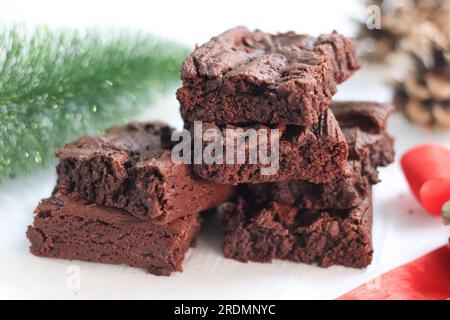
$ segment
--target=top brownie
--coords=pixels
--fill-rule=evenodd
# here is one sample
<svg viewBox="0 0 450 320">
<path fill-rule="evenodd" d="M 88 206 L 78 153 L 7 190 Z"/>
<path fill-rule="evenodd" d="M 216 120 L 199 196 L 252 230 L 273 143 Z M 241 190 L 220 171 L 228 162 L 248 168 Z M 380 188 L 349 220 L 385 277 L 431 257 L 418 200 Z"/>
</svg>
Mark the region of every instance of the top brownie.
<svg viewBox="0 0 450 320">
<path fill-rule="evenodd" d="M 123 209 L 142 220 L 152 220 L 156 223 L 166 223 L 177 218 L 213 208 L 227 199 L 231 188 L 191 177 L 189 165 L 181 163 L 174 163 L 171 159 L 171 136 L 173 129 L 163 123 L 132 123 L 128 125 L 111 128 L 104 136 L 90 137 L 84 137 L 56 151 L 56 155 L 61 159 L 57 167 L 58 183 L 55 191 L 65 194 L 76 193 L 89 202 L 101 205 Z"/>
<path fill-rule="evenodd" d="M 187 122 L 197 121 L 213 122 L 220 124 L 244 124 L 254 122 L 272 124 L 281 123 L 305 126 L 317 123 L 319 116 L 330 106 L 332 97 L 336 92 L 336 85 L 350 77 L 359 67 L 353 42 L 335 31 L 327 35 L 322 35 L 317 38 L 292 32 L 273 35 L 257 30 L 252 32 L 242 26 L 227 31 L 194 50 L 184 61 L 181 71 L 183 86 L 177 92 L 177 97 L 180 102 L 182 118 Z"/>
</svg>

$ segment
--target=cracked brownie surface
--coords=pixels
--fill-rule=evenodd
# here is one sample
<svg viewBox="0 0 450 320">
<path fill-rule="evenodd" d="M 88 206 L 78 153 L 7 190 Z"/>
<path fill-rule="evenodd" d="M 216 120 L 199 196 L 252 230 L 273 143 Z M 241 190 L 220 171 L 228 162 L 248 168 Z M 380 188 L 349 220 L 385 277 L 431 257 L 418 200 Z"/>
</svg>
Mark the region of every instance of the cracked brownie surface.
<svg viewBox="0 0 450 320">
<path fill-rule="evenodd" d="M 254 122 L 272 124 L 281 123 L 305 126 L 317 123 L 319 116 L 330 106 L 332 97 L 336 92 L 336 85 L 347 79 L 359 68 L 353 42 L 335 31 L 330 34 L 314 37 L 290 32 L 273 35 L 257 30 L 253 32 L 244 27 L 239 27 L 227 31 L 194 50 L 185 60 L 181 69 L 182 88 L 177 91 L 177 96 L 181 106 L 181 113 L 184 120 L 191 123 L 195 120 L 220 124 L 244 124 Z"/>
<path fill-rule="evenodd" d="M 173 129 L 163 123 L 133 123 L 125 126 L 115 127 L 107 131 L 104 136 L 92 137 L 84 137 L 56 151 L 56 155 L 61 159 L 57 167 L 58 181 L 55 192 L 69 193 L 75 192 L 88 201 L 96 204 L 123 209 L 141 219 L 164 223 L 188 214 L 192 214 L 212 208 L 224 201 L 229 196 L 230 188 L 226 186 L 216 185 L 210 182 L 192 177 L 188 164 L 176 164 L 171 161 L 171 149 L 172 143 L 170 139 Z"/>
</svg>

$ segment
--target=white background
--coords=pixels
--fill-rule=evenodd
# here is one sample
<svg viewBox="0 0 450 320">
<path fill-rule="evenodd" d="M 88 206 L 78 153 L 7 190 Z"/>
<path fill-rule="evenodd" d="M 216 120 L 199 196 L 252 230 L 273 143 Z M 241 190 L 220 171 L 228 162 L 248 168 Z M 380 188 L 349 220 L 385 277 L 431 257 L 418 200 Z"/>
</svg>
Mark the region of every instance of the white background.
<svg viewBox="0 0 450 320">
<path fill-rule="evenodd" d="M 209 219 L 206 228 L 202 231 L 197 248 L 190 251 L 184 265 L 184 272 L 167 277 L 152 276 L 139 269 L 129 267 L 41 258 L 35 257 L 28 253 L 28 243 L 25 237 L 26 226 L 32 222 L 32 210 L 40 199 L 50 194 L 55 180 L 54 168 L 43 169 L 23 177 L 0 184 L 0 298 L 49 298 L 53 299 L 88 298 L 156 298 L 206 299 L 235 298 L 251 299 L 260 298 L 291 299 L 316 298 L 334 298 L 378 275 L 446 243 L 449 233 L 439 218 L 426 214 L 411 196 L 397 162 L 381 171 L 382 182 L 374 187 L 374 242 L 375 252 L 373 264 L 365 270 L 337 267 L 326 269 L 283 261 L 277 261 L 271 264 L 241 263 L 223 258 L 220 249 L 221 235 L 213 218 Z M 130 28 L 151 31 L 191 46 L 206 41 L 212 36 L 237 25 L 244 25 L 272 32 L 292 30 L 315 35 L 336 29 L 347 35 L 354 35 L 356 29 L 352 19 L 365 19 L 365 8 L 357 1 L 283 1 L 229 1 L 18 1 L 0 1 L 0 20 L 6 21 L 79 27 L 93 26 Z M 362 70 L 339 88 L 337 99 L 390 101 L 391 92 L 383 83 L 384 70 L 364 65 Z M 435 133 L 426 131 L 408 123 L 401 115 L 395 114 L 389 124 L 389 129 L 396 139 L 397 160 L 406 150 L 420 143 L 434 141 L 450 146 L 450 133 Z M 137 118 L 165 120 L 176 126 L 181 125 L 176 99 L 172 95 Z M 67 285 L 71 265 L 79 266 L 81 274 L 81 286 L 77 289 Z"/>
</svg>

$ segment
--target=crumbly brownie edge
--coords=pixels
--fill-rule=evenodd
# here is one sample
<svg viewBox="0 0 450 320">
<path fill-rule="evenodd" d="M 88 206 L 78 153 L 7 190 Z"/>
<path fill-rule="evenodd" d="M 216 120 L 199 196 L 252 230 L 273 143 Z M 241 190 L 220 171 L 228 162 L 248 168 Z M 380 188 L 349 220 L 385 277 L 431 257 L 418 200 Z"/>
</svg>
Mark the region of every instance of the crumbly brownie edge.
<svg viewBox="0 0 450 320">
<path fill-rule="evenodd" d="M 357 127 L 366 132 L 378 134 L 382 133 L 386 128 L 388 119 L 394 108 L 392 104 L 367 101 L 333 101 L 331 108 L 336 118 L 342 127 Z"/>
<path fill-rule="evenodd" d="M 230 193 L 230 187 L 219 185 L 197 179 L 191 175 L 189 166 L 185 164 L 174 164 L 171 160 L 171 151 L 166 149 L 154 150 L 148 150 L 149 145 L 142 141 L 131 151 L 116 145 L 109 145 L 103 149 L 99 146 L 106 143 L 104 137 L 88 138 L 93 147 L 84 153 L 76 147 L 80 140 L 67 146 L 63 149 L 56 152 L 61 161 L 57 167 L 58 179 L 57 187 L 54 193 L 68 194 L 75 191 L 90 202 L 102 205 L 123 209 L 141 219 L 162 223 L 166 223 L 185 215 L 200 212 L 216 206 L 225 201 Z M 119 145 L 122 138 L 126 147 L 135 141 L 127 135 L 126 127 L 117 127 L 112 129 L 114 134 L 114 143 Z M 158 148 L 162 148 L 169 144 L 170 134 L 161 135 L 161 141 Z"/>
<path fill-rule="evenodd" d="M 292 213 L 297 212 L 298 208 L 275 203 L 258 209 L 252 208 L 241 198 L 237 202 L 224 204 L 220 210 L 220 216 L 225 235 L 222 247 L 225 257 L 241 261 L 270 262 L 274 259 L 284 259 L 311 264 L 316 262 L 319 266 L 328 267 L 335 264 L 357 268 L 367 267 L 371 262 L 373 254 L 371 235 L 372 219 L 371 201 L 367 199 L 356 208 L 349 210 L 345 213 L 338 214 L 325 211 L 302 210 L 300 218 L 296 217 L 292 218 Z M 302 223 L 292 223 L 291 219 L 302 219 Z"/>
<path fill-rule="evenodd" d="M 299 208 L 310 209 L 324 209 L 328 208 L 343 209 L 355 208 L 370 191 L 371 185 L 369 178 L 361 173 L 362 168 L 360 162 L 350 161 L 347 165 L 345 177 L 341 177 L 330 183 L 316 184 L 307 181 L 297 180 L 293 180 L 273 183 L 253 184 L 245 184 L 238 186 L 241 192 L 248 192 L 260 201 L 278 201 L 285 204 L 298 206 Z"/>
<path fill-rule="evenodd" d="M 343 134 L 331 111 L 327 110 L 321 117 L 317 124 L 309 128 L 305 128 L 293 126 L 291 130 L 287 129 L 281 132 L 279 155 L 279 170 L 273 175 L 262 175 L 261 168 L 270 166 L 259 163 L 250 165 L 247 159 L 245 164 L 197 164 L 193 165 L 193 171 L 202 178 L 216 183 L 236 185 L 242 183 L 258 183 L 293 180 L 305 180 L 315 183 L 323 183 L 332 181 L 344 173 L 348 152 L 348 147 Z M 215 124 L 208 125 L 224 133 L 225 127 L 220 127 Z M 245 127 L 238 127 L 245 131 Z M 226 160 L 226 151 L 224 157 Z"/>
</svg>

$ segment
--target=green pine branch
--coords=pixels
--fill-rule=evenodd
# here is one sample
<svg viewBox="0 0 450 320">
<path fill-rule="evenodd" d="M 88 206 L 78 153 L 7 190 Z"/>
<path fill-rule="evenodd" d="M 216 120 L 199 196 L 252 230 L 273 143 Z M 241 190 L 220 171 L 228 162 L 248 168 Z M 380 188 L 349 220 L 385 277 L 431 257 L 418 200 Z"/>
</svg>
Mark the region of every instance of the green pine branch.
<svg viewBox="0 0 450 320">
<path fill-rule="evenodd" d="M 171 89 L 178 83 L 180 63 L 187 53 L 185 48 L 173 43 L 161 40 L 151 35 L 122 32 L 113 32 L 107 33 L 94 30 L 84 32 L 67 30 L 52 31 L 43 27 L 31 30 L 21 26 L 0 27 L 0 180 L 9 176 L 13 176 L 49 162 L 53 157 L 53 150 L 80 135 L 98 133 L 113 124 L 124 122 L 127 117 L 136 113 L 140 106 L 148 105 L 157 97 Z"/>
</svg>

